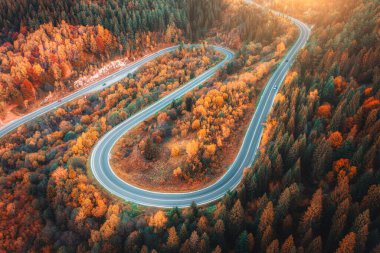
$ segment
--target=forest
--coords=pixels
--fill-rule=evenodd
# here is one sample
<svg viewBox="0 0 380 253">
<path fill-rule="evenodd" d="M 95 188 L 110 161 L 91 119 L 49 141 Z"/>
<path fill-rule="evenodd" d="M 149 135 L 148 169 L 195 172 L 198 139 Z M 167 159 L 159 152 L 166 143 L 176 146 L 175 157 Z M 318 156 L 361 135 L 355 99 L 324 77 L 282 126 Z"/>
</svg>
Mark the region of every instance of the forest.
<svg viewBox="0 0 380 253">
<path fill-rule="evenodd" d="M 296 29 L 284 20 L 279 20 L 274 17 L 257 19 L 265 26 L 269 23 L 276 23 L 281 27 L 285 27 L 281 35 L 271 39 L 269 44 L 265 44 L 267 37 L 260 32 L 254 36 L 263 40 L 257 42 L 251 39 L 254 35 L 247 36 L 245 24 L 250 22 L 241 17 L 245 5 L 238 6 L 236 3 L 226 11 L 232 14 L 236 27 L 224 27 L 220 29 L 218 37 L 212 37 L 214 33 L 210 32 L 208 41 L 219 40 L 226 44 L 231 43 L 231 37 L 226 36 L 226 32 L 236 28 L 238 40 L 251 42 L 243 45 L 234 61 L 225 68 L 215 80 L 209 80 L 208 84 L 196 91 L 186 95 L 182 100 L 173 102 L 171 106 L 153 118 L 142 123 L 138 128 L 126 134 L 116 145 L 111 163 L 114 170 L 123 180 L 146 189 L 161 191 L 187 191 L 199 189 L 213 182 L 225 173 L 228 166 L 237 154 L 248 123 L 254 112 L 255 105 L 271 71 L 286 52 L 287 47 L 293 43 L 297 34 Z M 256 8 L 249 8 L 250 14 L 255 13 Z M 166 183 L 169 177 L 172 183 Z"/>
<path fill-rule="evenodd" d="M 378 34 L 380 25 L 379 20 L 380 10 L 378 1 L 334 1 L 337 10 L 323 19 L 318 19 L 320 12 L 311 17 L 321 23 L 316 23 L 310 43 L 301 53 L 295 67 L 281 91 L 266 129 L 260 155 L 255 165 L 245 178 L 245 182 L 241 189 L 245 191 L 245 198 L 253 199 L 252 217 L 256 220 L 256 234 L 261 235 L 260 248 L 273 251 L 293 248 L 298 250 L 301 246 L 305 252 L 379 252 L 379 214 L 380 152 L 379 87 L 380 77 L 379 73 L 380 55 Z M 330 20 L 328 30 L 325 26 L 325 20 Z M 348 3 L 352 9 L 344 8 Z M 300 5 L 300 9 L 309 7 Z"/>
<path fill-rule="evenodd" d="M 139 45 L 134 40 L 137 34 L 144 32 L 162 32 L 166 30 L 169 25 L 173 25 L 182 30 L 186 31 L 191 40 L 197 40 L 211 28 L 215 22 L 220 20 L 222 11 L 228 6 L 223 0 L 211 0 L 207 1 L 197 0 L 130 0 L 126 1 L 110 0 L 90 0 L 92 1 L 59 0 L 54 2 L 47 0 L 5 0 L 0 2 L 0 9 L 8 11 L 0 13 L 0 42 L 13 41 L 17 36 L 19 32 L 27 30 L 32 31 L 37 30 L 40 26 L 52 22 L 55 27 L 62 21 L 75 25 L 88 25 L 93 26 L 100 25 L 111 32 L 120 39 L 120 42 L 128 48 L 134 49 Z"/>
<path fill-rule="evenodd" d="M 52 215 L 49 220 L 56 222 L 54 213 L 61 215 L 59 210 L 61 206 L 66 214 L 74 215 L 76 222 L 83 220 L 85 227 L 89 225 L 86 220 L 92 216 L 99 218 L 105 216 L 108 201 L 94 185 L 86 186 L 91 182 L 86 175 L 86 161 L 93 146 L 96 142 L 105 132 L 142 108 L 182 85 L 204 68 L 208 68 L 221 59 L 219 54 L 209 48 L 189 49 L 184 48 L 148 64 L 135 74 L 131 75 L 115 85 L 91 96 L 73 101 L 66 106 L 44 116 L 40 120 L 30 123 L 10 136 L 7 141 L 1 140 L 0 156 L 1 164 L 1 192 L 1 206 L 7 210 L 7 214 L 1 221 L 1 227 L 5 226 L 12 228 L 6 233 L 2 233 L 1 245 L 13 251 L 21 251 L 21 246 L 12 243 L 11 237 L 16 236 L 12 231 L 23 230 L 19 225 L 36 228 L 42 225 L 40 219 L 29 219 L 32 215 L 37 217 L 35 211 L 47 208 Z M 35 230 L 25 230 L 19 238 L 21 245 L 26 243 L 30 236 L 34 236 Z M 15 212 L 22 205 L 26 205 L 28 200 L 34 199 L 36 206 L 32 206 L 24 212 Z M 68 171 L 79 181 L 67 184 L 69 179 L 61 176 Z M 27 193 L 13 189 L 13 183 L 22 188 L 26 187 Z M 201 60 L 208 56 L 210 61 Z M 19 181 L 19 175 L 26 180 Z M 69 200 L 72 204 L 64 203 Z M 21 218 L 23 224 L 18 223 Z"/>
<path fill-rule="evenodd" d="M 0 9 L 8 11 L 0 13 L 1 42 L 12 41 L 16 38 L 18 33 L 24 30 L 33 31 L 37 30 L 40 26 L 51 22 L 56 27 L 62 20 L 72 25 L 88 25 L 93 26 L 100 25 L 111 32 L 118 37 L 123 45 L 129 44 L 130 47 L 134 47 L 136 43 L 127 43 L 130 39 L 134 39 L 136 34 L 140 32 L 154 32 L 165 31 L 168 25 L 174 24 L 181 29 L 185 29 L 187 21 L 186 10 L 187 3 L 183 0 L 178 1 L 174 0 L 132 0 L 128 1 L 108 0 L 110 1 L 98 0 L 85 1 L 65 0 L 52 1 L 46 0 L 18 0 L 14 1 L 6 0 L 0 2 Z"/>
<path fill-rule="evenodd" d="M 174 44 L 183 40 L 182 33 L 186 33 L 190 39 L 193 34 L 199 34 L 198 30 L 203 32 L 213 24 L 214 18 L 219 16 L 222 8 L 222 1 L 218 0 L 210 6 L 200 1 L 153 1 L 149 0 L 129 1 L 75 1 L 17 0 L 17 1 L 0 1 L 0 9 L 5 10 L 0 12 L 0 42 L 4 42 L 0 47 L 0 120 L 7 120 L 8 113 L 22 114 L 39 105 L 46 98 L 59 94 L 71 92 L 75 89 L 73 85 L 75 79 L 101 66 L 106 62 L 123 57 L 130 61 L 143 56 L 148 52 L 157 50 L 164 44 Z M 205 17 L 205 21 L 194 26 L 186 26 L 188 19 L 194 20 L 194 14 L 198 17 Z M 208 12 L 215 9 L 212 15 L 206 14 L 199 15 L 199 10 Z"/>
<path fill-rule="evenodd" d="M 2 110 L 9 99 L 20 106 L 53 89 L 68 89 L 75 77 L 89 66 L 77 67 L 89 60 L 98 65 L 120 54 L 141 55 L 142 50 L 135 47 L 142 44 L 126 35 L 131 33 L 146 39 L 149 34 L 155 39 L 154 47 L 163 41 L 169 44 L 180 41 L 182 31 L 189 40 L 206 39 L 200 50 L 182 49 L 158 59 L 113 86 L 74 101 L 23 126 L 0 140 L 0 252 L 215 252 L 319 253 L 326 252 L 349 253 L 380 252 L 380 12 L 379 0 L 302 1 L 298 0 L 271 1 L 270 6 L 308 22 L 313 28 L 309 43 L 300 53 L 278 94 L 272 111 L 265 124 L 265 130 L 255 164 L 246 170 L 243 180 L 236 190 L 227 193 L 222 200 L 200 207 L 193 203 L 191 207 L 166 209 L 146 208 L 118 200 L 98 185 L 88 170 L 87 159 L 97 140 L 113 127 L 137 111 L 173 90 L 219 61 L 221 57 L 206 44 L 217 43 L 237 49 L 236 58 L 202 88 L 186 96 L 159 114 L 147 131 L 151 138 L 158 139 L 155 131 L 175 118 L 170 133 L 181 137 L 182 131 L 208 139 L 207 145 L 218 145 L 218 136 L 226 146 L 222 128 L 204 133 L 199 131 L 212 127 L 211 122 L 224 123 L 225 118 L 240 120 L 252 88 L 248 84 L 258 84 L 257 67 L 289 46 L 293 36 L 288 37 L 283 46 L 277 39 L 293 33 L 285 30 L 290 24 L 236 0 L 214 1 L 143 1 L 78 1 L 0 1 L 0 8 L 9 10 L 0 14 L 1 40 L 0 54 Z M 204 143 L 199 157 L 212 156 L 215 147 L 206 147 Z M 13 86 L 15 97 L 2 95 Z M 208 17 L 207 7 L 217 11 Z M 144 15 L 146 24 L 138 27 Z M 219 114 L 220 108 L 232 108 Z M 192 24 L 186 21 L 194 16 Z"/>
<path fill-rule="evenodd" d="M 87 67 L 87 62 L 92 62 L 95 64 L 103 60 L 109 59 L 120 49 L 117 40 L 110 32 L 99 25 L 95 27 L 73 26 L 69 25 L 63 21 L 55 28 L 51 23 L 43 25 L 37 30 L 31 34 L 21 33 L 13 43 L 6 42 L 0 48 L 0 81 L 0 103 L 4 109 L 6 104 L 13 104 L 22 109 L 27 108 L 29 103 L 31 104 L 39 98 L 44 97 L 50 92 L 60 92 L 73 89 L 73 82 L 74 78 L 80 76 Z M 5 111 L 0 116 L 5 119 Z"/>
</svg>

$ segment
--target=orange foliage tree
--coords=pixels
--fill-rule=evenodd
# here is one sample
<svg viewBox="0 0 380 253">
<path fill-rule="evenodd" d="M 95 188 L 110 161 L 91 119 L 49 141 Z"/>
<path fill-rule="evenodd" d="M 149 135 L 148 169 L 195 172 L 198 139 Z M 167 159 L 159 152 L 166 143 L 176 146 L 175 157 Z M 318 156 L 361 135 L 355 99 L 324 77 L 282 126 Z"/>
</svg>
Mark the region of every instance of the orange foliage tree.
<svg viewBox="0 0 380 253">
<path fill-rule="evenodd" d="M 338 131 L 331 133 L 330 136 L 328 140 L 333 148 L 339 148 L 342 144 L 343 143 L 343 139 L 342 134 Z"/>
</svg>

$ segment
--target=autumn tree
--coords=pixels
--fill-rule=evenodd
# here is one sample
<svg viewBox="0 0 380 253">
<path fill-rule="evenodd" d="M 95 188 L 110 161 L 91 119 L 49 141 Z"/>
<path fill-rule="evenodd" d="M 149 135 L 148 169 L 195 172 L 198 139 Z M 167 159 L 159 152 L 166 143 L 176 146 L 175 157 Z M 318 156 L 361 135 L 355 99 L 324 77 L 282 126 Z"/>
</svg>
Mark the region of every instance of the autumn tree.
<svg viewBox="0 0 380 253">
<path fill-rule="evenodd" d="M 329 141 L 333 148 L 338 148 L 342 145 L 343 139 L 342 134 L 338 131 L 331 133 L 329 139 Z"/>
<path fill-rule="evenodd" d="M 292 235 L 290 235 L 284 242 L 281 247 L 281 253 L 295 253 L 296 251 L 296 247 L 294 243 L 294 240 Z"/>
<path fill-rule="evenodd" d="M 355 252 L 356 239 L 356 235 L 354 232 L 350 232 L 342 239 L 336 252 L 339 253 L 351 253 Z"/>
<path fill-rule="evenodd" d="M 155 144 L 151 138 L 148 138 L 145 144 L 144 149 L 144 155 L 145 159 L 149 160 L 153 160 L 154 159 L 158 156 L 158 152 L 159 150 L 157 144 Z"/>
<path fill-rule="evenodd" d="M 237 200 L 234 205 L 230 212 L 229 217 L 228 216 L 229 220 L 228 226 L 229 224 L 229 230 L 232 236 L 235 238 L 239 235 L 240 231 L 241 231 L 245 228 L 242 227 L 243 224 L 244 210 L 241 204 L 240 200 Z"/>
<path fill-rule="evenodd" d="M 160 210 L 154 214 L 154 215 L 150 217 L 149 222 L 149 226 L 151 226 L 158 230 L 159 230 L 163 229 L 166 224 L 168 219 L 167 218 L 165 212 L 164 212 L 161 210 Z"/>
<path fill-rule="evenodd" d="M 313 195 L 312 199 L 311 200 L 310 205 L 307 210 L 304 214 L 300 222 L 299 231 L 307 232 L 306 231 L 311 228 L 312 224 L 318 224 L 320 220 L 322 212 L 322 198 L 323 198 L 321 189 L 318 189 Z"/>
<path fill-rule="evenodd" d="M 167 242 L 167 246 L 173 251 L 175 251 L 179 245 L 180 240 L 175 229 L 175 227 L 172 227 L 168 229 L 168 234 L 169 234 Z"/>
</svg>

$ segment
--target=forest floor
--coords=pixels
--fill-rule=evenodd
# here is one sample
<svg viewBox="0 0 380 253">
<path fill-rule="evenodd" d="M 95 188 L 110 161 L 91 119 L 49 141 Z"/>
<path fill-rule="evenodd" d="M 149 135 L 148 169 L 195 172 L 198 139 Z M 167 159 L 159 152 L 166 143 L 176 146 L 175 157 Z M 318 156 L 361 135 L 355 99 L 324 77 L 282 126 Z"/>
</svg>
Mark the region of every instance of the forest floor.
<svg viewBox="0 0 380 253">
<path fill-rule="evenodd" d="M 190 133 L 185 137 L 174 137 L 163 140 L 156 158 L 152 160 L 146 160 L 139 146 L 141 140 L 145 138 L 147 134 L 146 128 L 151 124 L 150 120 L 144 122 L 122 137 L 115 145 L 112 151 L 110 162 L 113 170 L 119 178 L 130 184 L 147 190 L 161 192 L 186 192 L 198 190 L 206 187 L 214 183 L 224 175 L 230 164 L 232 164 L 238 153 L 246 132 L 248 126 L 255 111 L 255 106 L 259 97 L 258 93 L 247 106 L 244 117 L 239 123 L 236 129 L 231 134 L 228 140 L 218 152 L 216 161 L 211 163 L 209 171 L 205 176 L 185 181 L 179 177 L 173 176 L 173 170 L 186 164 L 187 155 L 185 150 L 182 148 L 180 154 L 175 157 L 171 156 L 171 150 L 173 145 L 184 147 L 192 140 L 196 139 L 196 133 Z M 261 91 L 269 78 L 264 78 L 255 84 Z"/>
</svg>

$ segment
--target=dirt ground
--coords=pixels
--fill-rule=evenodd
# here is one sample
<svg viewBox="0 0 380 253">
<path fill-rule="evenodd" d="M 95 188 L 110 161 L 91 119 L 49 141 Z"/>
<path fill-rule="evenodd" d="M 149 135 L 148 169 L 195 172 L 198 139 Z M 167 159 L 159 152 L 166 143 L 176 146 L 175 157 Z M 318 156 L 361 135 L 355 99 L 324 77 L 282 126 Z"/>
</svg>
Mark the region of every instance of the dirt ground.
<svg viewBox="0 0 380 253">
<path fill-rule="evenodd" d="M 180 149 L 180 154 L 176 157 L 171 157 L 171 146 L 175 144 L 180 147 L 186 147 L 187 142 L 194 139 L 196 133 L 190 134 L 185 138 L 171 138 L 163 144 L 158 157 L 152 161 L 147 161 L 138 147 L 139 141 L 144 138 L 145 128 L 149 121 L 141 124 L 120 139 L 116 144 L 112 152 L 111 159 L 111 165 L 115 173 L 123 180 L 135 186 L 153 191 L 164 192 L 185 192 L 197 190 L 205 187 L 215 182 L 225 173 L 229 166 L 234 160 L 240 148 L 245 133 L 254 112 L 255 104 L 249 104 L 244 118 L 236 131 L 231 134 L 229 140 L 218 154 L 219 158 L 217 162 L 211 165 L 211 169 L 212 173 L 201 179 L 187 182 L 173 176 L 173 170 L 185 163 L 187 155 L 184 148 Z"/>
</svg>

